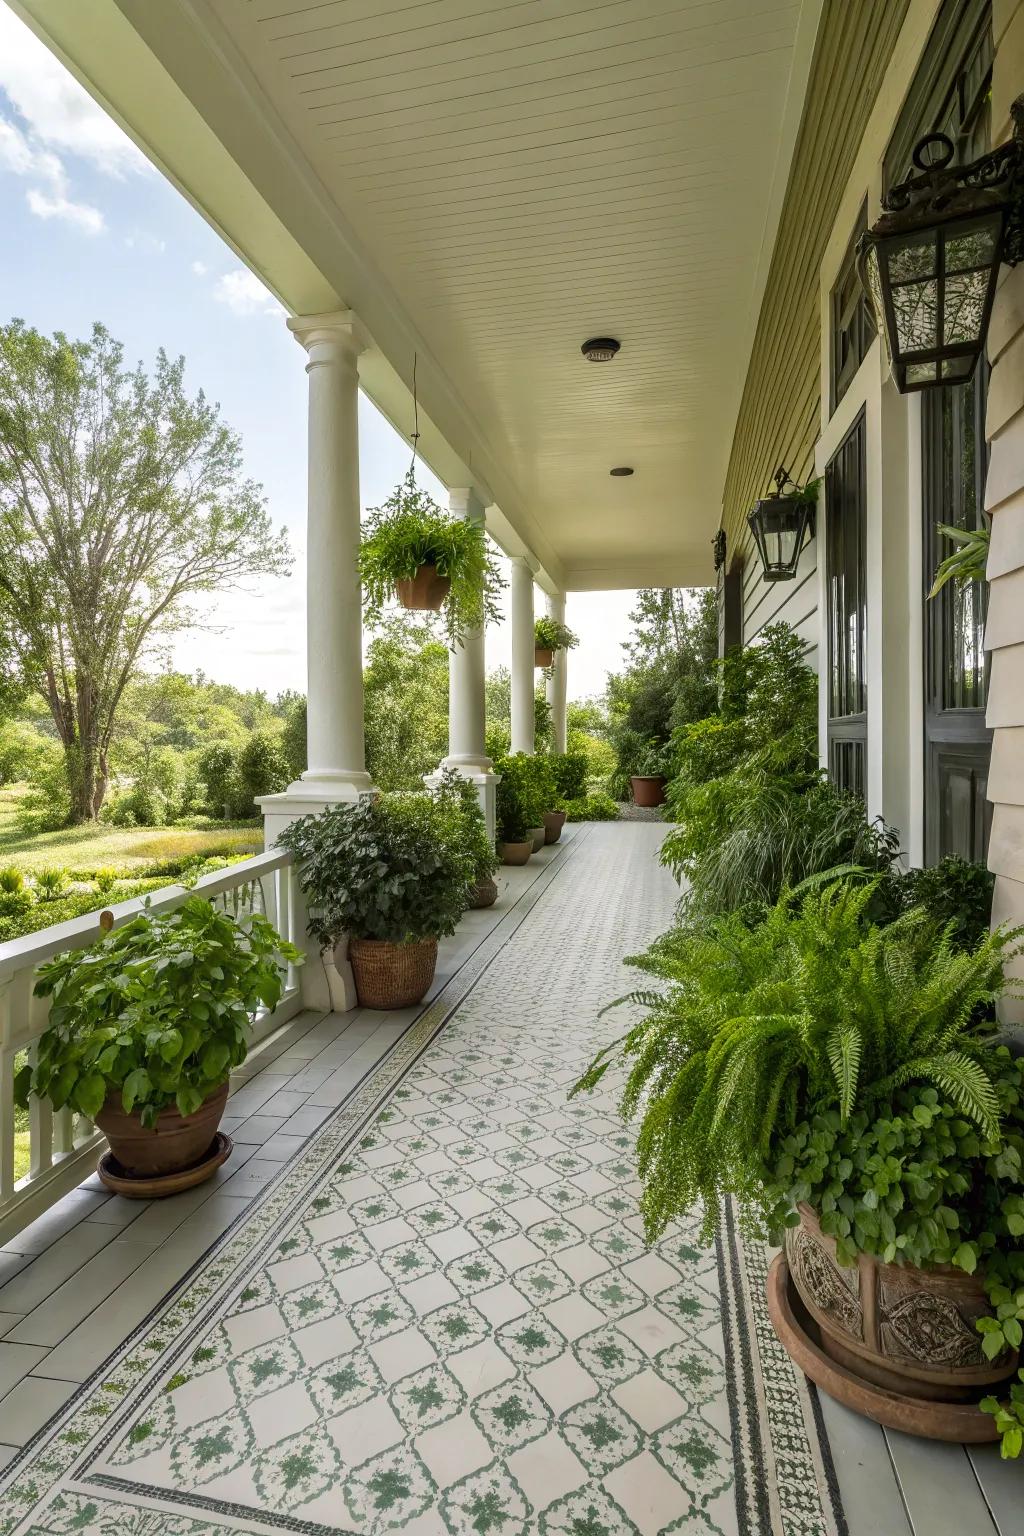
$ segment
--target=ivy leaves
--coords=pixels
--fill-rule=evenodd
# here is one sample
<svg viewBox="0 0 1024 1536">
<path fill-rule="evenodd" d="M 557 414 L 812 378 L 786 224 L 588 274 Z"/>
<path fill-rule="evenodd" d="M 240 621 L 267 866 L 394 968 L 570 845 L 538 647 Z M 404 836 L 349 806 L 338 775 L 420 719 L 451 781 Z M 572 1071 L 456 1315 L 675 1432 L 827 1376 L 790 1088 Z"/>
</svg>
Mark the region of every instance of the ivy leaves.
<svg viewBox="0 0 1024 1536">
<path fill-rule="evenodd" d="M 143 913 L 87 950 L 64 953 L 40 969 L 36 994 L 51 997 L 49 1025 L 40 1040 L 36 1065 L 19 1071 L 15 1085 L 16 1102 L 26 1106 L 30 1093 L 47 1098 L 56 1109 L 67 1106 L 94 1120 L 110 1092 L 119 1090 L 124 1112 L 140 1111 L 143 1125 L 154 1126 L 162 1109 L 174 1102 L 181 1115 L 190 1115 L 245 1057 L 250 1019 L 261 1004 L 272 1009 L 281 997 L 283 963 L 301 963 L 302 953 L 283 940 L 259 913 L 234 918 L 195 896 L 167 915 Z"/>
</svg>

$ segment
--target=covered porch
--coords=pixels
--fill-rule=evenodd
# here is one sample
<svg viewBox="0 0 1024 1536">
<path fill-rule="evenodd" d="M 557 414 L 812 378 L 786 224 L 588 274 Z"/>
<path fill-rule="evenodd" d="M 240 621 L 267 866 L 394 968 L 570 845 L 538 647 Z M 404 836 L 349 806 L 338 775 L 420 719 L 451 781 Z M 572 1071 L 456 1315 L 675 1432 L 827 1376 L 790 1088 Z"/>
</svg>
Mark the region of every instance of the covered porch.
<svg viewBox="0 0 1024 1536">
<path fill-rule="evenodd" d="M 0 1506 L 4 1530 L 43 1532 L 408 1532 L 723 1533 L 1019 1533 L 1022 1525 L 1015 1473 L 993 1447 L 967 1451 L 884 1431 L 810 1390 L 776 1342 L 763 1303 L 765 1252 L 741 1241 L 728 1221 L 711 1251 L 678 1228 L 651 1251 L 642 1242 L 630 1135 L 614 1115 L 615 1087 L 569 1102 L 565 1095 L 596 1048 L 622 1027 L 599 1010 L 633 984 L 618 956 L 641 947 L 670 920 L 677 888 L 655 859 L 660 827 L 636 822 L 572 830 L 528 868 L 504 871 L 498 905 L 467 917 L 423 1008 L 398 1015 L 301 1011 L 265 1040 L 236 1078 L 228 1110 L 237 1152 L 211 1184 L 153 1205 L 109 1196 L 92 1177 L 0 1249 L 0 1452 L 9 1466 Z"/>
</svg>

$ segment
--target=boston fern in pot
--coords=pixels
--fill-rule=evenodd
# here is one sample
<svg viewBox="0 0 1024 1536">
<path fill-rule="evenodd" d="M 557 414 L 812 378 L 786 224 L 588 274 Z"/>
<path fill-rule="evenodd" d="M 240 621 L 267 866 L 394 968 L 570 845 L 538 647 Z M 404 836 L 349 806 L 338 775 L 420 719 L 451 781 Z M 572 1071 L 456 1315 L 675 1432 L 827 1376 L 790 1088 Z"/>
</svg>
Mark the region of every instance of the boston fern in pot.
<svg viewBox="0 0 1024 1536">
<path fill-rule="evenodd" d="M 386 602 L 396 597 L 407 607 L 442 611 L 449 647 L 456 648 L 466 630 L 501 619 L 497 596 L 505 584 L 481 523 L 457 517 L 443 511 L 426 491 L 417 486 L 412 468 L 381 507 L 372 509 L 363 529 L 359 563 L 366 617 L 371 624 L 380 622 Z"/>
<path fill-rule="evenodd" d="M 943 1438 L 985 1439 L 994 1428 L 978 1411 L 979 1399 L 1002 1415 L 1010 1455 L 1016 1452 L 1016 1406 L 998 1391 L 1013 1370 L 1024 1318 L 1024 1078 L 994 1026 L 994 1002 L 1005 988 L 1004 963 L 1020 951 L 1021 931 L 995 931 L 967 949 L 919 907 L 880 927 L 869 919 L 874 884 L 837 882 L 796 897 L 788 892 L 753 925 L 736 912 L 670 931 L 633 962 L 669 984 L 663 990 L 632 994 L 645 1013 L 625 1037 L 600 1055 L 574 1091 L 595 1085 L 617 1056 L 629 1067 L 621 1109 L 639 1118 L 638 1157 L 646 1229 L 653 1240 L 675 1216 L 700 1205 L 710 1241 L 724 1197 L 734 1197 L 748 1232 L 786 1237 L 787 1276 L 806 1321 L 797 1343 L 814 1336 L 811 1363 L 797 1352 L 789 1314 L 770 1285 L 773 1322 L 795 1359 L 829 1391 L 887 1423 Z"/>
<path fill-rule="evenodd" d="M 534 627 L 535 647 L 535 666 L 547 669 L 552 665 L 555 651 L 574 649 L 579 643 L 578 638 L 572 630 L 562 623 L 548 616 L 536 618 Z"/>
<path fill-rule="evenodd" d="M 175 1173 L 197 1162 L 212 1144 L 224 1108 L 230 1071 L 246 1058 L 248 1029 L 258 1008 L 274 1008 L 282 995 L 282 966 L 303 961 L 302 953 L 281 938 L 263 916 L 255 912 L 235 918 L 194 896 L 170 914 L 142 913 L 87 948 L 62 954 L 40 968 L 36 994 L 51 999 L 48 1026 L 39 1041 L 35 1065 L 22 1067 L 15 1081 L 16 1102 L 25 1107 L 31 1094 L 48 1099 L 55 1109 L 70 1108 L 92 1119 L 107 1135 L 114 1156 L 125 1174 L 150 1177 Z"/>
<path fill-rule="evenodd" d="M 327 949 L 346 939 L 360 1005 L 384 1010 L 410 1006 L 422 1000 L 434 976 L 439 938 L 452 934 L 476 887 L 476 856 L 466 840 L 461 818 L 453 818 L 448 802 L 425 791 L 388 793 L 330 807 L 319 815 L 300 818 L 283 831 L 278 842 L 295 856 L 307 902 L 309 932 Z"/>
</svg>

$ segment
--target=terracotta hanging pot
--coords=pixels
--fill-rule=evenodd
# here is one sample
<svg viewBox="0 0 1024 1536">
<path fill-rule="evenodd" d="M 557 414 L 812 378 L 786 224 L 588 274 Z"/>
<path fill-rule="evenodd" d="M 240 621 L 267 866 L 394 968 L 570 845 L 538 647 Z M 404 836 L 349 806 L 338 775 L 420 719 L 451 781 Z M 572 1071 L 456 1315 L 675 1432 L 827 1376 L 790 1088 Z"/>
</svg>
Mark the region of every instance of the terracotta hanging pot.
<svg viewBox="0 0 1024 1536">
<path fill-rule="evenodd" d="M 545 832 L 545 842 L 550 845 L 558 842 L 566 820 L 566 811 L 546 811 L 543 817 Z"/>
<path fill-rule="evenodd" d="M 437 938 L 398 943 L 373 939 L 352 937 L 348 943 L 348 954 L 360 1006 L 374 1009 L 389 1010 L 413 1006 L 422 1000 L 434 978 L 438 948 Z"/>
<path fill-rule="evenodd" d="M 226 1079 L 192 1115 L 182 1116 L 173 1104 L 162 1109 L 152 1130 L 143 1126 L 139 1110 L 128 1113 L 123 1110 L 120 1088 L 109 1093 L 94 1123 L 106 1136 L 114 1163 L 113 1174 L 132 1181 L 145 1179 L 155 1181 L 168 1176 L 173 1177 L 204 1162 L 213 1145 L 227 1100 L 229 1086 Z M 156 1187 L 145 1190 L 147 1199 L 162 1192 Z"/>
<path fill-rule="evenodd" d="M 634 804 L 639 807 L 656 807 L 665 803 L 665 777 L 660 774 L 650 776 L 632 776 L 630 780 Z"/>
<path fill-rule="evenodd" d="M 548 647 L 535 646 L 535 667 L 540 668 L 549 668 L 553 663 L 553 649 Z"/>
<path fill-rule="evenodd" d="M 519 842 L 498 842 L 497 847 L 498 854 L 505 865 L 526 865 L 534 851 L 532 837 Z"/>
<path fill-rule="evenodd" d="M 451 578 L 438 574 L 436 566 L 432 563 L 421 565 L 413 577 L 400 580 L 396 583 L 396 593 L 401 604 L 407 609 L 439 611 L 447 598 L 451 587 Z"/>
</svg>

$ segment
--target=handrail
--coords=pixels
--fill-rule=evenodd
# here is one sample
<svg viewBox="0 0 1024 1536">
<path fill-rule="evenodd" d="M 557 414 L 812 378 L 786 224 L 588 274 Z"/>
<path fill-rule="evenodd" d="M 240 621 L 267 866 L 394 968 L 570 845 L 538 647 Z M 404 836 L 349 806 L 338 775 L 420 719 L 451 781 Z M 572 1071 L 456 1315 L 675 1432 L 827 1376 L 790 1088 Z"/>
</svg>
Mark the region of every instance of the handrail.
<svg viewBox="0 0 1024 1536">
<path fill-rule="evenodd" d="M 66 1108 L 55 1112 L 46 1101 L 33 1100 L 28 1113 L 29 1171 L 17 1177 L 15 1164 L 16 1124 L 13 1090 L 16 1058 L 26 1053 L 29 1061 L 48 1021 L 49 1001 L 34 995 L 37 968 L 61 952 L 89 947 L 99 936 L 99 912 L 92 912 L 0 945 L 0 1244 L 6 1241 L 82 1180 L 104 1140 L 90 1121 Z M 115 927 L 148 910 L 159 913 L 170 912 L 196 894 L 237 915 L 242 911 L 261 911 L 285 938 L 302 946 L 302 907 L 290 854 L 280 850 L 261 854 L 200 878 L 191 889 L 175 883 L 146 895 L 110 905 Z M 252 1041 L 259 1041 L 301 1008 L 297 967 L 287 966 L 282 997 L 274 1014 L 261 1008 L 254 1022 Z"/>
</svg>

